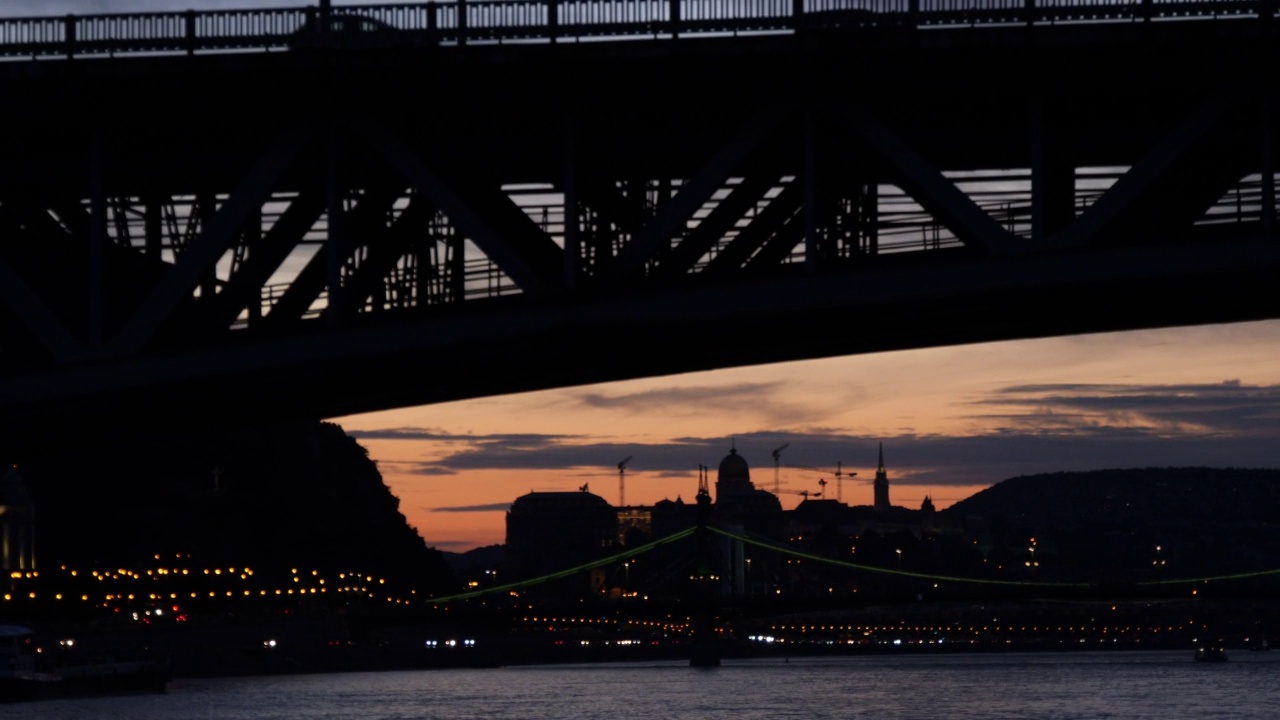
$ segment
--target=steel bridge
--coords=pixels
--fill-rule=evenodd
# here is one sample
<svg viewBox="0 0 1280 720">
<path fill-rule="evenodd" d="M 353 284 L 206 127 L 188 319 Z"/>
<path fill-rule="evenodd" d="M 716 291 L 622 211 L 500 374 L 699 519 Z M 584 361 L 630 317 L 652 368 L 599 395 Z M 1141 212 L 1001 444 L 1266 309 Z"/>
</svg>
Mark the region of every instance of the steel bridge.
<svg viewBox="0 0 1280 720">
<path fill-rule="evenodd" d="M 497 394 L 751 364 L 970 342 L 1280 317 L 1275 166 L 1275 2 L 1076 2 L 1072 0 L 462 0 L 444 3 L 0 19 L 0 339 L 0 429 L 9 437 L 148 421 L 173 426 L 324 417 Z"/>
</svg>

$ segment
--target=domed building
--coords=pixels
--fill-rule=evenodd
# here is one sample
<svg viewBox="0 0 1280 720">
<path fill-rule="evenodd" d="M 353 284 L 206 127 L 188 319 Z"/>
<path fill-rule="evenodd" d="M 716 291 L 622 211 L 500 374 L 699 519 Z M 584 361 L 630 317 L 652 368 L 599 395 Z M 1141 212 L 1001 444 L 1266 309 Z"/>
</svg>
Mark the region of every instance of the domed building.
<svg viewBox="0 0 1280 720">
<path fill-rule="evenodd" d="M 747 532 L 775 539 L 783 537 L 784 516 L 780 501 L 773 493 L 756 488 L 751 481 L 748 463 L 737 451 L 735 447 L 731 447 L 729 454 L 723 458 L 719 466 L 715 490 L 715 502 L 712 521 L 722 525 L 741 525 Z"/>
</svg>

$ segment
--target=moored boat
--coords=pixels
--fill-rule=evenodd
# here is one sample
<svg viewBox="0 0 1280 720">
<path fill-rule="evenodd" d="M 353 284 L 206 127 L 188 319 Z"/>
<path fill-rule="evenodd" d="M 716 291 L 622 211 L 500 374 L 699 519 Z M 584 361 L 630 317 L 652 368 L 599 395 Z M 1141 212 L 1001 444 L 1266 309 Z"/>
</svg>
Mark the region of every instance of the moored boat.
<svg viewBox="0 0 1280 720">
<path fill-rule="evenodd" d="M 100 695 L 124 693 L 165 692 L 170 677 L 170 670 L 166 662 L 154 659 L 104 658 L 71 659 L 55 667 L 42 667 L 38 662 L 33 630 L 23 626 L 13 625 L 0 625 L 0 702 L 8 702 L 63 697 Z"/>
</svg>

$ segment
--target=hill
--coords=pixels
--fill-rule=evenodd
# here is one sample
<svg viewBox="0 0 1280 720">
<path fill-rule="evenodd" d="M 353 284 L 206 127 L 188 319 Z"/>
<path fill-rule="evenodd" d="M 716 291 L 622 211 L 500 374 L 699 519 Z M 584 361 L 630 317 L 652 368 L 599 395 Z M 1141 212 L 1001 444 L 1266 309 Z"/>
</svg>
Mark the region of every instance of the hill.
<svg viewBox="0 0 1280 720">
<path fill-rule="evenodd" d="M 1119 572 L 1155 568 L 1182 576 L 1193 574 L 1215 575 L 1280 568 L 1280 470 L 1190 467 L 1126 469 L 1055 473 L 1016 477 L 997 484 L 939 513 L 953 527 L 985 528 L 984 545 L 994 552 L 1027 554 L 1029 540 L 1035 537 L 1041 559 L 1054 556 L 1073 565 L 1095 564 Z"/>
<path fill-rule="evenodd" d="M 407 521 L 366 450 L 334 423 L 318 423 L 211 434 L 130 436 L 116 432 L 88 438 L 62 438 L 59 448 L 23 458 L 19 468 L 36 509 L 38 560 L 44 566 L 133 567 L 139 558 L 185 554 L 207 563 L 275 569 L 300 567 L 375 574 L 404 585 L 427 589 L 451 585 L 453 575 L 440 552 L 429 547 Z"/>
</svg>

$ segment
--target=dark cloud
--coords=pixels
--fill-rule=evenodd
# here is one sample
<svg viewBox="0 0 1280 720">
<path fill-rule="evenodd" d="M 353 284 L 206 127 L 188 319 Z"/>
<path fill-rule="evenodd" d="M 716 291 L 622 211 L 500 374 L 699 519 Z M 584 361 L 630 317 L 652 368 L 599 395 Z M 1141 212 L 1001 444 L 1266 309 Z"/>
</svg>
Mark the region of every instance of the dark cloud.
<svg viewBox="0 0 1280 720">
<path fill-rule="evenodd" d="M 431 477 L 440 476 L 456 476 L 458 472 L 452 469 L 442 467 L 432 464 L 419 463 L 407 470 L 408 474 Z"/>
<path fill-rule="evenodd" d="M 781 389 L 783 383 L 774 382 L 770 383 L 740 383 L 731 385 L 687 386 L 656 389 L 630 393 L 610 394 L 595 392 L 576 393 L 575 397 L 582 404 L 590 407 L 645 412 L 683 408 L 691 412 L 705 412 L 709 407 L 717 410 L 753 408 L 760 403 L 760 398 L 772 396 Z"/>
<path fill-rule="evenodd" d="M 849 398 L 832 397 L 816 405 L 812 400 L 802 403 L 790 399 L 789 385 L 784 382 L 740 383 L 725 385 L 679 386 L 628 393 L 579 392 L 572 396 L 578 403 L 591 408 L 601 408 L 650 415 L 661 414 L 668 417 L 684 417 L 713 414 L 753 418 L 766 425 L 792 425 L 816 417 L 825 417 L 830 410 L 842 407 Z"/>
<path fill-rule="evenodd" d="M 442 541 L 436 541 L 429 543 L 431 547 L 449 552 L 465 552 L 475 549 L 477 544 L 474 540 L 444 540 Z"/>
<path fill-rule="evenodd" d="M 429 508 L 423 508 L 431 512 L 452 513 L 504 512 L 510 509 L 511 503 L 496 503 L 492 504 Z"/>
<path fill-rule="evenodd" d="M 1123 427 L 1142 428 L 1177 434 L 1273 435 L 1280 426 L 1280 386 L 1246 385 L 1236 379 L 1216 384 L 1141 385 L 1133 384 L 1059 384 L 1010 386 L 973 403 L 977 405 L 1009 408 L 1011 412 L 976 416 L 984 419 L 1008 423 L 1011 428 L 1096 433 Z"/>
<path fill-rule="evenodd" d="M 380 470 L 389 470 L 397 474 L 427 476 L 451 476 L 456 475 L 457 471 L 428 462 L 414 461 L 382 460 L 377 463 Z"/>
<path fill-rule="evenodd" d="M 443 431 L 420 428 L 387 428 L 374 430 L 346 430 L 347 434 L 357 439 L 421 441 L 425 440 L 436 441 L 448 441 L 462 439 L 466 437 Z"/>
</svg>

